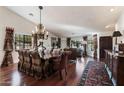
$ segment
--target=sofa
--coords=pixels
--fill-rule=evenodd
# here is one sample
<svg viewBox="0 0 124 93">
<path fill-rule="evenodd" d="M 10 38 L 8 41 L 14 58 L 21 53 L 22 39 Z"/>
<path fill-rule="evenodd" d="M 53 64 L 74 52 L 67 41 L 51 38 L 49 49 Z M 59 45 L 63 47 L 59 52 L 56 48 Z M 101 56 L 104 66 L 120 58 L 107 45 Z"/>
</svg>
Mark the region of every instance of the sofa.
<svg viewBox="0 0 124 93">
<path fill-rule="evenodd" d="M 69 60 L 76 60 L 77 57 L 82 57 L 83 55 L 81 54 L 83 54 L 81 50 L 78 48 L 65 48 L 64 51 L 71 51 L 71 55 L 69 55 Z"/>
</svg>

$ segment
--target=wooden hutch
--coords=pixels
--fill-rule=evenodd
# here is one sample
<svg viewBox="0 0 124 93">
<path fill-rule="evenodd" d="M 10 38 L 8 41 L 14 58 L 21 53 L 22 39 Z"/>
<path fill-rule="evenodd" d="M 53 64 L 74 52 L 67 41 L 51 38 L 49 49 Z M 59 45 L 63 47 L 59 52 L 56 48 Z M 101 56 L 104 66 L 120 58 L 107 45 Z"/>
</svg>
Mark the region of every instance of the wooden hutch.
<svg viewBox="0 0 124 93">
<path fill-rule="evenodd" d="M 115 52 L 111 50 L 105 50 L 105 63 L 106 65 L 105 66 L 109 75 L 109 76 L 112 81 L 114 85 L 120 86 L 124 85 L 124 44 L 119 44 L 119 51 L 117 52 Z"/>
</svg>

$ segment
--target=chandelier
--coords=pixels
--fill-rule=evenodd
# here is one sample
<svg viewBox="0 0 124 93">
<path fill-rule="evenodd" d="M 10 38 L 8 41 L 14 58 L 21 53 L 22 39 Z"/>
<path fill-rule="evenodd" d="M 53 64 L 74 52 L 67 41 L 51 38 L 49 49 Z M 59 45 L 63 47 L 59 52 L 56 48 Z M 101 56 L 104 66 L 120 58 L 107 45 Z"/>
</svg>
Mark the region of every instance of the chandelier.
<svg viewBox="0 0 124 93">
<path fill-rule="evenodd" d="M 38 36 L 36 37 L 39 39 L 45 40 L 43 39 L 46 39 L 47 41 L 48 37 L 48 31 L 46 31 L 44 26 L 45 25 L 41 24 L 41 10 L 44 8 L 41 6 L 39 6 L 40 12 L 40 24 L 39 24 L 35 27 L 35 31 L 33 31 L 33 34 Z"/>
</svg>

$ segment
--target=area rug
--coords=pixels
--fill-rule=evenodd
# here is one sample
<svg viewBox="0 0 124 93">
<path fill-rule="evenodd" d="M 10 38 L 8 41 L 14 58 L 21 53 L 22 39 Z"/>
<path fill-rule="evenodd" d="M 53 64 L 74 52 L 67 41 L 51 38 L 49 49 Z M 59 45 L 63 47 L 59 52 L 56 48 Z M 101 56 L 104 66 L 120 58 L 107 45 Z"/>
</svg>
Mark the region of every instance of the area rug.
<svg viewBox="0 0 124 93">
<path fill-rule="evenodd" d="M 77 84 L 80 86 L 112 86 L 113 85 L 111 80 L 110 80 L 107 72 L 104 65 L 106 65 L 102 62 L 89 61 L 86 66 L 82 75 L 80 82 Z"/>
</svg>

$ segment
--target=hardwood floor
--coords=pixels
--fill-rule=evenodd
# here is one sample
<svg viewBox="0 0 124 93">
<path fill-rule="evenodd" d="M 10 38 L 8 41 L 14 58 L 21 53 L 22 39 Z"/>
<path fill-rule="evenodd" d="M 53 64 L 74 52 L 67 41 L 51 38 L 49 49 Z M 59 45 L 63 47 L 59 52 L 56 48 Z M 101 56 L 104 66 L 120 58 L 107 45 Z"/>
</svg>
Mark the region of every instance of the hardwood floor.
<svg viewBox="0 0 124 93">
<path fill-rule="evenodd" d="M 87 57 L 89 58 L 85 58 L 77 59 L 77 61 L 75 65 L 73 64 L 69 65 L 68 70 L 68 74 L 66 79 L 62 80 L 60 80 L 59 73 L 56 73 L 49 77 L 45 79 L 40 80 L 36 80 L 36 79 L 30 76 L 26 75 L 24 74 L 26 73 L 19 72 L 17 69 L 17 64 L 12 65 L 8 67 L 2 68 L 0 68 L 0 85 L 3 86 L 7 85 L 8 86 L 65 86 L 63 85 L 72 86 L 78 85 L 77 84 L 79 81 L 81 77 L 83 71 L 86 64 L 89 60 L 93 60 L 94 59 Z"/>
</svg>

